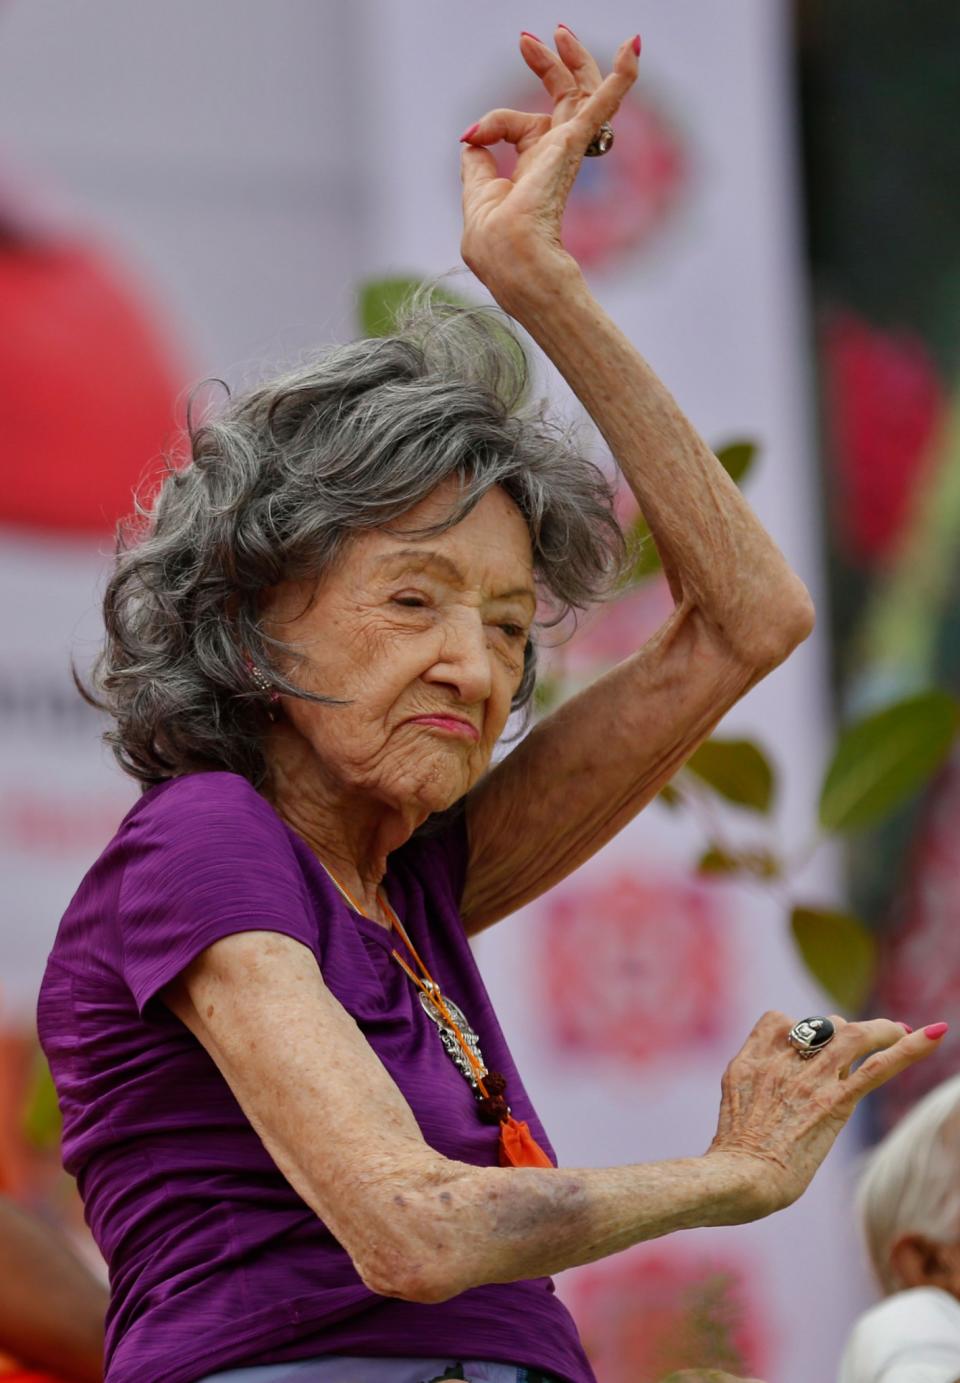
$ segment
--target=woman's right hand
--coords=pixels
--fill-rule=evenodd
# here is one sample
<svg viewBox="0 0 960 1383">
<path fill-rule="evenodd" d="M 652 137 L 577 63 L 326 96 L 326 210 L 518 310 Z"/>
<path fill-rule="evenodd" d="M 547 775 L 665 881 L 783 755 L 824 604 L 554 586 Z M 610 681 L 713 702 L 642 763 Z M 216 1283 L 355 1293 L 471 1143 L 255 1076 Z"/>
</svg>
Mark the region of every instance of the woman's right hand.
<svg viewBox="0 0 960 1383">
<path fill-rule="evenodd" d="M 883 1018 L 853 1023 L 831 1014 L 837 1035 L 810 1059 L 803 1059 L 786 1040 L 792 1021 L 780 1012 L 768 1012 L 761 1018 L 724 1074 L 718 1130 L 706 1156 L 730 1155 L 752 1159 L 755 1167 L 756 1216 L 772 1213 L 794 1202 L 803 1192 L 862 1096 L 934 1051 L 947 1028 L 941 1024 L 909 1034 L 903 1025 Z"/>
</svg>

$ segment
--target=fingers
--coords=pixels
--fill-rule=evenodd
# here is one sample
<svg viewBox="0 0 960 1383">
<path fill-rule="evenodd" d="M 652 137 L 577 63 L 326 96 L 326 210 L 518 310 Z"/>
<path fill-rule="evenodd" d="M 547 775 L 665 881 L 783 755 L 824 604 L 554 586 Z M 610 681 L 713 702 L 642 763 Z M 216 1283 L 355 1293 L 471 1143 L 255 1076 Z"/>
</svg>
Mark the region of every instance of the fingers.
<svg viewBox="0 0 960 1383">
<path fill-rule="evenodd" d="M 560 113 L 562 127 L 571 145 L 580 153 L 590 144 L 601 124 L 613 116 L 637 75 L 639 41 L 631 39 L 622 44 L 615 57 L 612 72 L 604 80 L 592 56 L 569 29 L 559 25 L 557 32 L 559 55 L 530 33 L 521 34 L 521 51 L 528 64 L 540 77 L 556 106 L 566 102 L 572 108 L 569 116 L 556 110 L 553 116 L 500 109 L 491 111 L 461 136 L 461 141 L 474 148 L 486 147 L 503 140 L 515 145 L 519 154 L 523 154 L 554 127 L 554 121 Z M 464 176 L 488 181 L 494 175 L 490 162 L 464 159 Z"/>
<path fill-rule="evenodd" d="M 463 202 L 465 211 L 473 205 L 486 186 L 496 180 L 499 174 L 494 156 L 486 148 L 466 144 L 461 155 L 461 176 L 463 191 Z"/>
<path fill-rule="evenodd" d="M 473 208 L 488 186 L 497 181 L 500 175 L 495 158 L 486 147 L 504 140 L 515 145 L 519 155 L 536 143 L 542 134 L 550 128 L 550 116 L 502 109 L 490 112 L 464 133 L 460 140 L 465 145 L 461 158 L 461 177 L 463 189 L 463 203 L 465 215 Z"/>
<path fill-rule="evenodd" d="M 615 55 L 613 69 L 588 99 L 583 102 L 576 114 L 566 126 L 578 139 L 582 138 L 584 149 L 591 140 L 602 123 L 611 120 L 636 79 L 638 71 L 637 39 L 629 39 L 622 44 Z"/>
<path fill-rule="evenodd" d="M 771 1056 L 782 1056 L 791 1064 L 796 1061 L 797 1074 L 826 1074 L 828 1070 L 846 1082 L 855 1100 L 906 1067 L 930 1054 L 946 1031 L 945 1025 L 934 1025 L 914 1033 L 908 1033 L 904 1025 L 885 1018 L 849 1022 L 837 1014 L 828 1015 L 837 1033 L 831 1042 L 806 1062 L 787 1042 L 786 1037 L 793 1024 L 786 1014 L 769 1010 L 761 1016 L 748 1036 L 738 1057 L 767 1059 Z M 857 1070 L 851 1076 L 851 1067 L 865 1057 Z"/>
<path fill-rule="evenodd" d="M 946 1025 L 938 1024 L 907 1035 L 901 1027 L 899 1040 L 868 1057 L 848 1079 L 849 1091 L 856 1101 L 867 1093 L 877 1088 L 902 1071 L 931 1055 L 935 1051 L 946 1032 Z"/>
<path fill-rule="evenodd" d="M 844 1080 L 848 1078 L 853 1063 L 871 1053 L 886 1049 L 903 1040 L 907 1034 L 901 1024 L 883 1018 L 842 1024 L 842 1030 L 839 1029 L 829 1049 L 832 1064 L 836 1067 L 839 1078 Z M 832 1018 L 833 1023 L 837 1026 L 837 1018 Z"/>
<path fill-rule="evenodd" d="M 529 33 L 522 33 L 520 40 L 520 52 L 529 68 L 540 78 L 549 97 L 557 105 L 567 99 L 576 98 L 580 93 L 576 77 L 573 72 L 549 46 Z"/>
<path fill-rule="evenodd" d="M 556 53 L 532 34 L 522 33 L 520 43 L 521 53 L 530 68 L 539 76 L 556 108 L 553 116 L 573 127 L 571 135 L 586 148 L 601 124 L 615 113 L 637 75 L 639 38 L 631 38 L 623 43 L 614 58 L 613 70 L 605 80 L 596 62 L 583 44 L 566 26 L 561 25 L 555 30 Z"/>
<path fill-rule="evenodd" d="M 551 118 L 545 114 L 529 113 L 506 109 L 497 109 L 489 112 L 461 137 L 461 141 L 473 146 L 488 146 L 503 141 L 513 144 L 521 154 L 539 140 L 551 127 Z"/>
<path fill-rule="evenodd" d="M 589 51 L 566 25 L 557 25 L 555 37 L 558 52 L 565 66 L 574 77 L 579 88 L 586 93 L 591 93 L 599 87 L 603 79 L 598 65 Z"/>
</svg>

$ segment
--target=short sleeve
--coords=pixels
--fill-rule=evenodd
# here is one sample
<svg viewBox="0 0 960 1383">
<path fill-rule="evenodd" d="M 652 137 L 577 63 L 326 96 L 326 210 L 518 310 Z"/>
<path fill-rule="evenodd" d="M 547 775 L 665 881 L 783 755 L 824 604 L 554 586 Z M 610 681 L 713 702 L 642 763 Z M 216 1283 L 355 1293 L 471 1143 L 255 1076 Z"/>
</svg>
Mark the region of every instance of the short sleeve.
<svg viewBox="0 0 960 1383">
<path fill-rule="evenodd" d="M 122 974 L 142 1016 L 151 999 L 206 947 L 226 935 L 249 930 L 269 930 L 287 934 L 317 952 L 318 928 L 291 837 L 273 808 L 244 778 L 224 771 L 190 775 L 153 789 L 124 823 L 121 842 L 123 869 L 117 911 Z"/>
</svg>

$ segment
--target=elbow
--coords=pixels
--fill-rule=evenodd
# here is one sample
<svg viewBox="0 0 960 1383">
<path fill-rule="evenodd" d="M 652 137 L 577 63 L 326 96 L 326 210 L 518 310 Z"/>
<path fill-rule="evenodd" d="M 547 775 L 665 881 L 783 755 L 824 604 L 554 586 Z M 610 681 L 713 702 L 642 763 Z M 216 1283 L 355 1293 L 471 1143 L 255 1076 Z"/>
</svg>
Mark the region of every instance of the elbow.
<svg viewBox="0 0 960 1383">
<path fill-rule="evenodd" d="M 781 618 L 782 629 L 787 641 L 784 657 L 788 656 L 798 645 L 806 640 L 814 630 L 816 622 L 816 610 L 812 599 L 803 584 L 799 582 L 800 590 L 795 601 L 785 608 Z"/>
<path fill-rule="evenodd" d="M 772 618 L 769 606 L 764 610 L 761 628 L 751 646 L 750 661 L 765 671 L 769 671 L 783 663 L 801 643 L 809 637 L 815 627 L 816 611 L 812 600 L 804 585 L 797 580 L 798 591 L 791 591 L 790 595 L 776 606 Z"/>
<path fill-rule="evenodd" d="M 440 1304 L 459 1294 L 472 1284 L 462 1281 L 457 1264 L 438 1247 L 430 1248 L 423 1246 L 417 1251 L 410 1244 L 390 1250 L 378 1245 L 361 1261 L 354 1258 L 354 1265 L 365 1286 L 375 1294 L 421 1304 Z"/>
<path fill-rule="evenodd" d="M 802 581 L 796 578 L 796 588 L 784 609 L 784 624 L 791 631 L 794 647 L 808 637 L 812 633 L 816 623 L 816 608 L 808 590 Z"/>
<path fill-rule="evenodd" d="M 375 1294 L 421 1304 L 441 1304 L 475 1284 L 475 1248 L 470 1249 L 470 1224 L 464 1213 L 471 1201 L 463 1186 L 454 1194 L 453 1183 L 461 1178 L 459 1169 L 438 1161 L 438 1165 L 399 1179 L 394 1171 L 379 1185 L 368 1185 L 362 1206 L 356 1205 L 349 1219 L 340 1223 L 341 1239 L 363 1284 Z M 471 1179 L 476 1169 L 468 1169 Z"/>
</svg>

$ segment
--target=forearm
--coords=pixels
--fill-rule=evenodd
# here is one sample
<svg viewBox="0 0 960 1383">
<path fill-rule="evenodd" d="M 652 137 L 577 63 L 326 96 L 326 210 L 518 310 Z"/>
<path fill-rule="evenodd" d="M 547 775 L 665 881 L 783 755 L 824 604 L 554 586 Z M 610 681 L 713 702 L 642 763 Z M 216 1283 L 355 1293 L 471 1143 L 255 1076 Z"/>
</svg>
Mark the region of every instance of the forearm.
<svg viewBox="0 0 960 1383">
<path fill-rule="evenodd" d="M 602 433 L 636 497 L 656 543 L 676 602 L 697 608 L 750 663 L 759 656 L 782 657 L 810 631 L 814 614 L 809 595 L 732 481 L 655 373 L 592 297 L 578 269 L 571 262 L 565 283 L 553 279 L 548 290 L 538 290 L 536 273 L 526 276 L 531 286 L 509 301 L 509 310 L 559 369 Z"/>
<path fill-rule="evenodd" d="M 434 1262 L 437 1270 L 435 1301 L 444 1299 L 482 1283 L 505 1282 L 548 1275 L 619 1252 L 635 1244 L 686 1228 L 741 1223 L 771 1210 L 759 1192 L 759 1178 L 750 1158 L 714 1154 L 704 1157 L 603 1169 L 480 1169 L 438 1159 L 415 1195 L 404 1195 L 400 1218 L 409 1244 L 419 1243 L 423 1261 Z"/>
</svg>

